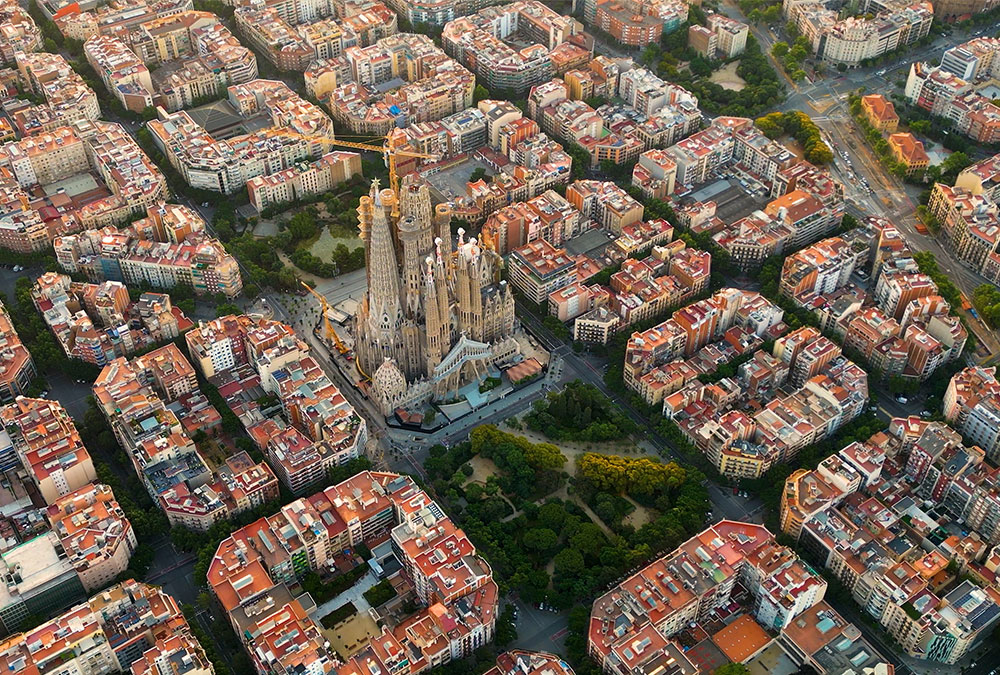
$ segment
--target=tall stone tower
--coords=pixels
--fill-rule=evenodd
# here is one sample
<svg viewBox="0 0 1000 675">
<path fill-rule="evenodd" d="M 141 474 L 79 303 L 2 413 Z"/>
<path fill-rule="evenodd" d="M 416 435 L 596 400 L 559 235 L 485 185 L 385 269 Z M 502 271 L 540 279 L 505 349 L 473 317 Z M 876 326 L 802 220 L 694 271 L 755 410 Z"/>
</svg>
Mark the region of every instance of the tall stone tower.
<svg viewBox="0 0 1000 675">
<path fill-rule="evenodd" d="M 361 198 L 358 210 L 362 231 L 366 233 L 365 250 L 368 291 L 356 321 L 356 346 L 358 358 L 363 371 L 371 374 L 386 359 L 399 360 L 401 355 L 403 314 L 401 305 L 398 269 L 393 238 L 382 201 L 383 193 L 378 190 L 378 182 L 374 181 L 369 195 Z"/>
</svg>

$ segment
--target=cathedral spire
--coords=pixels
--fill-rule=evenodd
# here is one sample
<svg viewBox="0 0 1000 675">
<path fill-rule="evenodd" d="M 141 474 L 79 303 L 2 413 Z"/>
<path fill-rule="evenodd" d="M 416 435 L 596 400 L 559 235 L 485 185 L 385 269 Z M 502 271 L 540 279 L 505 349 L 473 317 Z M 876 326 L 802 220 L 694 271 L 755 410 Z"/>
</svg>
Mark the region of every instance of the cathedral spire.
<svg viewBox="0 0 1000 675">
<path fill-rule="evenodd" d="M 366 264 L 369 281 L 368 301 L 369 307 L 369 321 L 373 329 L 381 331 L 396 331 L 402 318 L 400 299 L 399 274 L 391 230 L 381 203 L 381 198 L 377 180 L 373 180 L 368 206 L 363 203 L 362 208 L 370 219 L 369 234 L 366 243 Z"/>
</svg>

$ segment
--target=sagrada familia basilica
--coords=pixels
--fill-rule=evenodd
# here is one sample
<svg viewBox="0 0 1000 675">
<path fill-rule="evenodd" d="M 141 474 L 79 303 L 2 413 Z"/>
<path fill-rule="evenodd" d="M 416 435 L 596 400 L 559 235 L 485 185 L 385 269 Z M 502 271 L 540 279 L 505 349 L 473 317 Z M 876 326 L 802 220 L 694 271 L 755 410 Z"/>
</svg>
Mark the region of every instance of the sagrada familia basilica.
<svg viewBox="0 0 1000 675">
<path fill-rule="evenodd" d="M 480 382 L 519 354 L 519 345 L 513 337 L 515 321 L 513 292 L 506 282 L 500 280 L 503 262 L 488 241 L 479 243 L 475 238 L 466 239 L 461 229 L 454 249 L 450 227 L 451 211 L 444 203 L 433 209 L 427 184 L 409 177 L 403 180 L 398 196 L 392 189 L 380 189 L 376 180 L 368 196 L 362 197 L 357 211 L 365 250 L 368 290 L 355 315 L 355 350 L 359 369 L 371 379 L 372 397 L 387 417 L 396 409 L 422 405 L 430 400 L 444 402 L 460 399 L 463 387 Z"/>
</svg>

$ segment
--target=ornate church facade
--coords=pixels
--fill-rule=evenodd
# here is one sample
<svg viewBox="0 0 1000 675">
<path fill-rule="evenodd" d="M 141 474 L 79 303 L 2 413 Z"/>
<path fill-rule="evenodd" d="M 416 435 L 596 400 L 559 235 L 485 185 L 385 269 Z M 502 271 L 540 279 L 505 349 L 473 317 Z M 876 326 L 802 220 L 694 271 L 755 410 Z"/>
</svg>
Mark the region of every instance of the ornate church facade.
<svg viewBox="0 0 1000 675">
<path fill-rule="evenodd" d="M 520 353 L 513 336 L 515 324 L 513 292 L 500 278 L 503 260 L 495 251 L 471 238 L 466 240 L 461 229 L 454 248 L 450 229 L 451 213 L 446 204 L 432 209 L 428 185 L 409 178 L 404 180 L 398 196 L 390 189 L 379 190 L 376 180 L 369 195 L 361 198 L 358 210 L 361 236 L 364 241 L 368 290 L 355 315 L 355 349 L 358 366 L 371 380 L 372 396 L 386 416 L 398 408 L 458 398 L 461 388 L 484 379 L 498 365 L 511 361 Z"/>
</svg>

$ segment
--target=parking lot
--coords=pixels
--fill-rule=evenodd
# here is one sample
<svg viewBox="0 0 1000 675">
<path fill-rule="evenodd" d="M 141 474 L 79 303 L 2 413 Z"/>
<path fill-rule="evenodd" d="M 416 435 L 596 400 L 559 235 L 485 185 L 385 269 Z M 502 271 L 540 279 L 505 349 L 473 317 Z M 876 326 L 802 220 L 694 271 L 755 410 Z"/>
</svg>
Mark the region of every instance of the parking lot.
<svg viewBox="0 0 1000 675">
<path fill-rule="evenodd" d="M 553 653 L 564 653 L 564 647 L 568 624 L 568 612 L 557 612 L 541 610 L 522 600 L 518 599 L 513 602 L 517 608 L 518 614 L 516 624 L 519 638 L 514 642 L 514 646 L 523 649 Z"/>
</svg>

